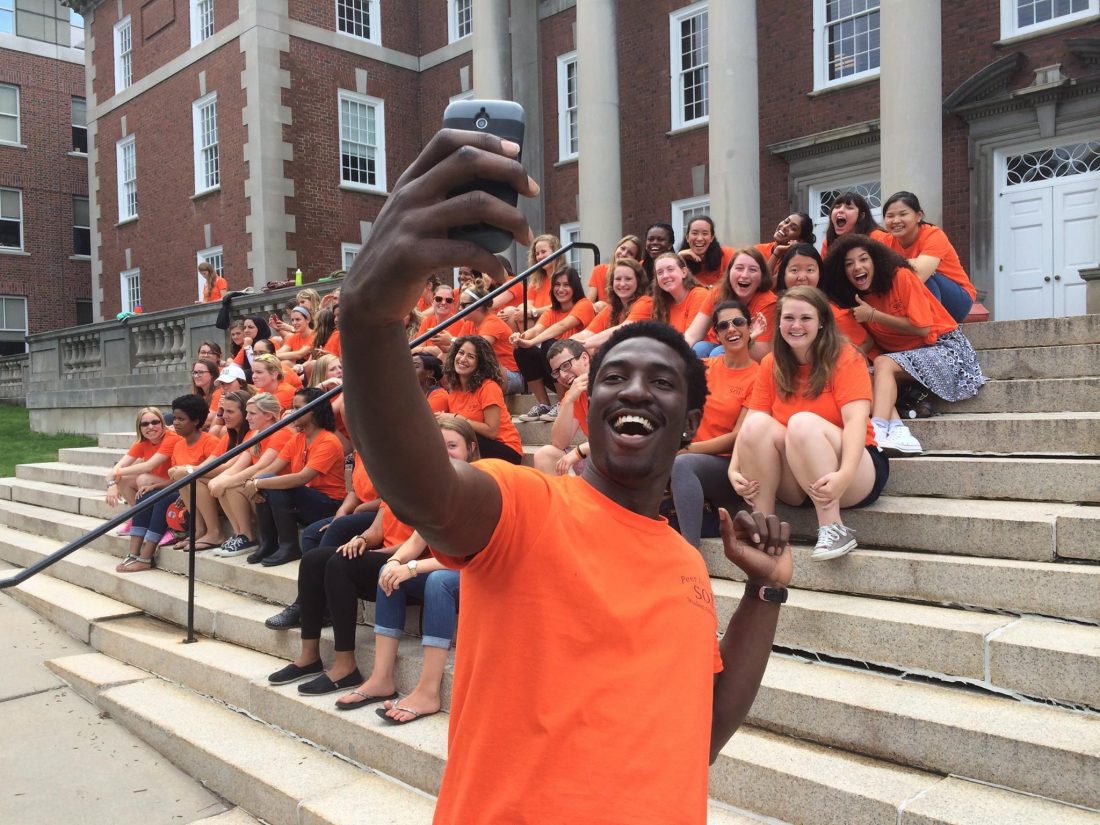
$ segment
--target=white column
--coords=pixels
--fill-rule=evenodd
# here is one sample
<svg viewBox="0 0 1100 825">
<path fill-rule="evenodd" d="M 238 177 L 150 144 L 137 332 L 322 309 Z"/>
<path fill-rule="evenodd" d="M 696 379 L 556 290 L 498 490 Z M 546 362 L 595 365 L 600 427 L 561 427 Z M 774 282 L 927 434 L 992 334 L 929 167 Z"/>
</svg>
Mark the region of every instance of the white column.
<svg viewBox="0 0 1100 825">
<path fill-rule="evenodd" d="M 942 147 L 941 0 L 881 0 L 880 95 L 881 165 L 883 199 L 898 190 L 908 190 L 917 194 L 929 220 L 938 223 L 942 218 Z"/>
<path fill-rule="evenodd" d="M 613 252 L 612 246 L 622 234 L 621 179 L 617 44 L 617 16 L 615 0 L 579 0 L 577 4 L 576 30 L 578 86 L 579 180 L 578 216 L 582 239 L 597 243 L 605 259 Z"/>
<path fill-rule="evenodd" d="M 710 213 L 716 224 L 717 237 L 725 246 L 741 246 L 758 243 L 760 239 L 760 173 L 757 62 L 757 35 L 756 2 L 713 1 L 709 3 L 708 36 L 709 79 L 709 177 Z"/>
<path fill-rule="evenodd" d="M 499 99 L 508 100 L 512 98 L 510 37 L 509 30 L 509 0 L 473 0 L 472 16 L 473 86 L 475 97 L 482 99 Z"/>
</svg>

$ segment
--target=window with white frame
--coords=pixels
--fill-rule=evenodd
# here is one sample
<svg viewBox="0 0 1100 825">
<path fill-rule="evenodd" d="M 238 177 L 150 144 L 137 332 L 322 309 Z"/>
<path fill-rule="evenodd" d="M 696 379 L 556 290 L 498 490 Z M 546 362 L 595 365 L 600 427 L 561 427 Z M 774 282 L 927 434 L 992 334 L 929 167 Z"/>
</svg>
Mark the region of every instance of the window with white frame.
<svg viewBox="0 0 1100 825">
<path fill-rule="evenodd" d="M 360 244 L 343 243 L 341 246 L 341 255 L 342 267 L 345 272 L 349 271 L 352 263 L 361 248 Z"/>
<path fill-rule="evenodd" d="M 448 30 L 449 42 L 453 42 L 472 33 L 472 24 L 473 0 L 448 0 Z"/>
<path fill-rule="evenodd" d="M 205 249 L 198 252 L 196 258 L 196 265 L 203 263 L 209 263 L 213 268 L 217 276 L 223 276 L 223 246 L 217 246 Z M 198 300 L 201 302 L 204 299 L 205 279 L 196 269 L 197 277 Z"/>
<path fill-rule="evenodd" d="M 116 171 L 117 177 L 119 222 L 137 218 L 138 214 L 137 189 L 136 150 L 135 137 L 132 135 L 117 142 L 116 147 Z"/>
<path fill-rule="evenodd" d="M 879 0 L 814 0 L 814 23 L 815 89 L 878 74 L 880 53 L 880 25 Z"/>
<path fill-rule="evenodd" d="M 90 215 L 88 198 L 80 197 L 73 197 L 73 254 L 77 256 L 90 256 L 91 250 Z"/>
<path fill-rule="evenodd" d="M 15 30 L 14 26 L 15 4 L 15 0 L 0 0 L 0 33 L 14 34 Z"/>
<path fill-rule="evenodd" d="M 0 249 L 17 250 L 23 250 L 22 192 L 17 189 L 0 188 Z"/>
<path fill-rule="evenodd" d="M 1001 31 L 1004 38 L 1036 31 L 1090 17 L 1100 14 L 1100 0 L 1001 0 Z"/>
<path fill-rule="evenodd" d="M 384 123 L 384 105 L 382 100 L 346 91 L 340 91 L 338 95 L 340 139 L 340 179 L 342 185 L 374 191 L 386 191 Z"/>
<path fill-rule="evenodd" d="M 193 47 L 204 40 L 212 36 L 214 32 L 214 0 L 190 0 L 190 12 L 191 46 Z"/>
<path fill-rule="evenodd" d="M 563 246 L 567 245 L 580 239 L 580 226 L 579 221 L 561 224 L 559 230 L 559 238 Z M 580 249 L 573 249 L 565 255 L 568 264 L 579 272 L 580 270 Z"/>
<path fill-rule="evenodd" d="M 87 108 L 85 98 L 73 97 L 71 101 L 71 117 L 72 125 L 71 129 L 72 149 L 73 153 L 87 154 L 88 148 L 87 125 Z"/>
<path fill-rule="evenodd" d="M 671 202 L 671 225 L 674 229 L 677 238 L 686 238 L 688 226 L 693 219 L 700 215 L 709 215 L 710 207 L 709 195 L 703 195 Z"/>
<path fill-rule="evenodd" d="M 571 160 L 578 156 L 579 143 L 577 97 L 577 59 L 576 51 L 561 55 L 557 59 L 557 85 L 559 161 Z"/>
<path fill-rule="evenodd" d="M 6 355 L 17 354 L 26 352 L 27 317 L 26 298 L 21 296 L 0 296 L 0 355 Z"/>
<path fill-rule="evenodd" d="M 131 20 L 129 15 L 114 25 L 114 60 L 115 90 L 116 94 L 130 86 L 132 82 L 132 35 Z"/>
<path fill-rule="evenodd" d="M 141 305 L 140 269 L 136 268 L 120 272 L 120 286 L 121 308 L 122 312 L 135 312 Z"/>
<path fill-rule="evenodd" d="M 84 49 L 85 45 L 85 26 L 83 17 L 73 9 L 70 9 L 70 46 L 73 48 Z"/>
<path fill-rule="evenodd" d="M 809 201 L 807 212 L 813 220 L 814 234 L 819 240 L 824 238 L 829 224 L 830 214 L 835 202 L 841 195 L 851 192 L 858 194 L 865 198 L 871 208 L 871 214 L 876 222 L 881 223 L 882 215 L 882 198 L 881 181 L 877 179 L 864 179 L 859 180 L 823 182 L 809 187 Z"/>
<path fill-rule="evenodd" d="M 705 0 L 670 13 L 670 50 L 672 89 L 672 128 L 678 128 L 707 122 L 709 109 L 708 24 L 708 6 Z"/>
<path fill-rule="evenodd" d="M 380 33 L 378 9 L 379 0 L 336 0 L 337 31 L 376 43 L 380 43 Z"/>
<path fill-rule="evenodd" d="M 193 102 L 193 123 L 195 186 L 196 194 L 211 190 L 220 186 L 220 164 L 217 115 L 217 93 L 213 92 Z"/>
<path fill-rule="evenodd" d="M 20 88 L 14 85 L 0 84 L 0 143 L 20 144 Z"/>
</svg>

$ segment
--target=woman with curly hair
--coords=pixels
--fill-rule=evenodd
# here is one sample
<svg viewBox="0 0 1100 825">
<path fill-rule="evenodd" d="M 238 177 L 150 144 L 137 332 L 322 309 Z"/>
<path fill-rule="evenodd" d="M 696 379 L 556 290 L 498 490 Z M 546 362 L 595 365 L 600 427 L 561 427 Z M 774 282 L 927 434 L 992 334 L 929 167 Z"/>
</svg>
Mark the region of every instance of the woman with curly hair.
<svg viewBox="0 0 1100 825">
<path fill-rule="evenodd" d="M 518 465 L 522 463 L 522 442 L 505 404 L 502 386 L 503 373 L 490 344 L 480 335 L 466 335 L 455 340 L 444 366 L 444 378 L 451 388 L 448 394 L 447 412 L 435 414 L 438 421 L 450 416 L 468 420 L 476 433 L 480 453 L 483 458 L 499 458 Z"/>
<path fill-rule="evenodd" d="M 865 236 L 850 235 L 838 240 L 826 261 L 825 289 L 839 306 L 851 308 L 855 319 L 865 327 L 883 354 L 874 359 L 874 396 L 872 420 L 879 445 L 890 453 L 919 454 L 923 448 L 901 420 L 896 408 L 899 388 L 916 382 L 947 402 L 972 398 L 986 381 L 973 348 L 947 309 L 933 297 L 907 260 L 898 253 Z"/>
<path fill-rule="evenodd" d="M 776 296 L 772 290 L 773 278 L 764 256 L 754 247 L 746 247 L 735 251 L 724 279 L 712 290 L 685 334 L 686 339 L 700 357 L 712 357 L 722 354 L 711 327 L 711 317 L 715 306 L 726 301 L 738 301 L 748 307 L 752 317 L 750 353 L 758 362 L 771 350 Z"/>
<path fill-rule="evenodd" d="M 808 286 L 820 288 L 824 270 L 824 264 L 816 248 L 810 243 L 797 243 L 792 246 L 783 257 L 776 273 L 776 293 L 781 296 L 787 289 L 797 286 Z M 856 321 L 851 310 L 837 305 L 830 300 L 830 306 L 841 333 L 862 352 L 867 353 L 872 351 L 874 343 L 862 325 Z"/>
<path fill-rule="evenodd" d="M 719 245 L 713 220 L 708 215 L 697 215 L 690 221 L 679 251 L 681 256 L 691 271 L 697 282 L 709 288 L 720 281 L 723 273 L 727 271 L 734 255 L 735 249 Z"/>
<path fill-rule="evenodd" d="M 599 312 L 607 305 L 608 299 L 607 287 L 609 263 L 599 263 L 592 269 L 585 292 L 585 297 L 592 303 L 595 312 Z M 635 235 L 626 235 L 618 241 L 611 259 L 612 261 L 622 258 L 630 258 L 641 262 L 643 253 L 642 241 Z"/>
<path fill-rule="evenodd" d="M 800 286 L 788 290 L 778 301 L 779 332 L 772 352 L 763 359 L 734 448 L 728 474 L 734 490 L 762 514 L 775 514 L 776 500 L 799 507 L 809 498 L 818 514 L 818 538 L 810 559 L 820 561 L 842 556 L 856 547 L 855 533 L 842 523 L 841 508 L 865 507 L 877 499 L 888 480 L 889 462 L 877 446 L 869 418 L 871 406 L 871 382 L 865 359 L 839 332 L 826 296 L 814 287 Z"/>
<path fill-rule="evenodd" d="M 640 263 L 629 258 L 615 260 L 609 274 L 609 305 L 603 309 L 584 330 L 572 336 L 590 350 L 598 349 L 621 325 L 641 320 L 651 320 L 653 309 L 653 300 L 649 294 L 649 279 Z"/>
</svg>

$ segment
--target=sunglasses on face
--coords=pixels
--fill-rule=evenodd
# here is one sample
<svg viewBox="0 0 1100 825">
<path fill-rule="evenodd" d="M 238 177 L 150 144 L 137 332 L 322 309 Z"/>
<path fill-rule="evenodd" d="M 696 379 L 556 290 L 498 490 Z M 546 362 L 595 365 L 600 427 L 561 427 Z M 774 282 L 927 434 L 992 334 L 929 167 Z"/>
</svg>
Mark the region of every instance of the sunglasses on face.
<svg viewBox="0 0 1100 825">
<path fill-rule="evenodd" d="M 722 333 L 731 327 L 731 326 L 739 328 L 747 326 L 749 322 L 746 318 L 739 316 L 734 318 L 720 321 L 716 323 L 714 328 L 717 333 Z"/>
<path fill-rule="evenodd" d="M 445 303 L 450 304 L 454 303 L 454 297 L 449 297 L 435 296 L 434 299 L 435 303 Z"/>
<path fill-rule="evenodd" d="M 158 420 L 152 420 L 148 421 L 143 421 L 139 423 L 142 428 L 156 426 L 160 425 L 161 422 Z"/>
</svg>

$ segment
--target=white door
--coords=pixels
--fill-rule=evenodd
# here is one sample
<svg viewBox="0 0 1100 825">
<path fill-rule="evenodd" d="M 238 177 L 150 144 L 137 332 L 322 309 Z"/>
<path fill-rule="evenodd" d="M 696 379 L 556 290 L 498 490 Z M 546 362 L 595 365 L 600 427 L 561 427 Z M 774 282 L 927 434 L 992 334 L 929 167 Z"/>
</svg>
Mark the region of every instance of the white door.
<svg viewBox="0 0 1100 825">
<path fill-rule="evenodd" d="M 1058 317 L 1085 314 L 1085 283 L 1078 275 L 1079 269 L 1096 266 L 1100 261 L 1100 180 L 1095 175 L 1083 178 L 1073 177 L 1060 180 L 1053 188 L 1053 314 Z"/>
<path fill-rule="evenodd" d="M 1054 313 L 1052 186 L 1017 191 L 1007 190 L 1000 198 L 1001 224 L 999 228 L 1001 256 L 997 276 L 996 312 L 998 320 L 1051 317 Z"/>
</svg>

